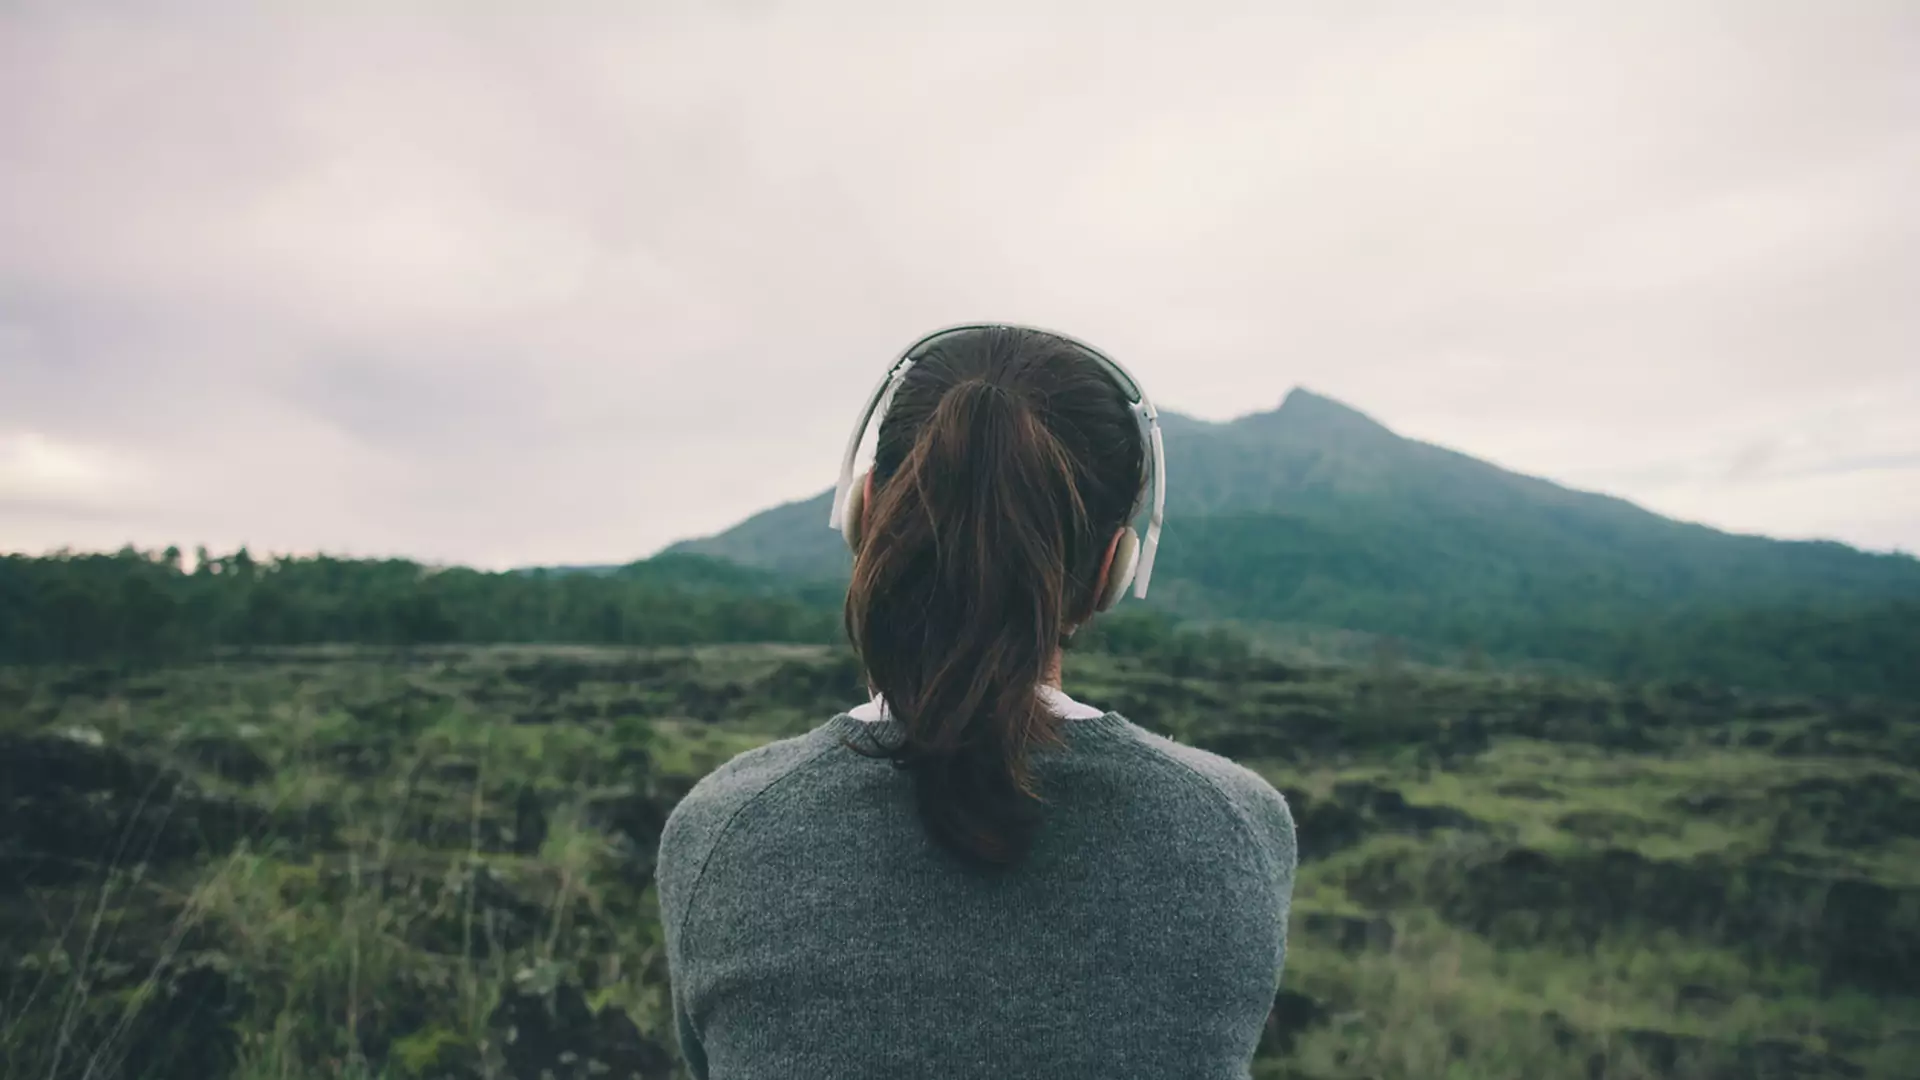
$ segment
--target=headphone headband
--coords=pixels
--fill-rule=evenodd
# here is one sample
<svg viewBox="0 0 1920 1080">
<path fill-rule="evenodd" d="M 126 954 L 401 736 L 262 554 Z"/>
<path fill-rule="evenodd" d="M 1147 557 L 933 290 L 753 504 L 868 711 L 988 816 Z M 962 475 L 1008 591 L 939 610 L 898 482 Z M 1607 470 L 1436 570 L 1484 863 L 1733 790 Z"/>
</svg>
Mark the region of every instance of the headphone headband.
<svg viewBox="0 0 1920 1080">
<path fill-rule="evenodd" d="M 982 330 L 1007 329 L 1042 334 L 1068 343 L 1099 364 L 1120 389 L 1132 400 L 1131 409 L 1141 430 L 1146 467 L 1151 471 L 1152 509 L 1133 582 L 1134 596 L 1145 598 L 1164 519 L 1165 487 L 1163 442 L 1154 406 L 1130 371 L 1102 351 L 1070 335 L 1034 327 L 1001 323 L 975 323 L 952 326 L 927 334 L 908 347 L 894 360 L 868 397 L 845 450 L 831 508 L 829 527 L 842 530 L 858 452 L 876 413 L 884 417 L 908 371 L 930 345 L 952 335 Z M 1130 519 L 1139 512 L 1147 490 L 1148 477 L 1144 477 Z"/>
</svg>

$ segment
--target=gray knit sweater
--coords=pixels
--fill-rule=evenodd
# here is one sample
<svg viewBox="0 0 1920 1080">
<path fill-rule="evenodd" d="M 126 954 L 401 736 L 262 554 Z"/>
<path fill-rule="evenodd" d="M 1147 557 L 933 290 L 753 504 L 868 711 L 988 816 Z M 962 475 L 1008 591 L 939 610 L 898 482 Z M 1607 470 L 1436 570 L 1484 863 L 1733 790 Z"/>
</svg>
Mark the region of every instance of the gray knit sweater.
<svg viewBox="0 0 1920 1080">
<path fill-rule="evenodd" d="M 658 882 L 679 1040 L 692 1075 L 703 1080 L 894 1080 L 902 1078 L 1044 1078 L 1048 1080 L 1224 1080 L 1245 1078 L 1284 966 L 1296 852 L 1293 822 L 1285 800 L 1257 774 L 1218 756 L 1156 736 L 1114 713 L 1066 721 L 1067 748 L 1037 753 L 1034 771 L 1049 814 L 1026 863 L 997 879 L 970 870 L 932 844 L 916 816 L 909 776 L 839 745 L 870 732 L 890 744 L 898 735 L 891 718 L 868 724 L 844 713 L 810 732 L 743 753 L 704 778 L 673 811 L 661 837 Z"/>
</svg>

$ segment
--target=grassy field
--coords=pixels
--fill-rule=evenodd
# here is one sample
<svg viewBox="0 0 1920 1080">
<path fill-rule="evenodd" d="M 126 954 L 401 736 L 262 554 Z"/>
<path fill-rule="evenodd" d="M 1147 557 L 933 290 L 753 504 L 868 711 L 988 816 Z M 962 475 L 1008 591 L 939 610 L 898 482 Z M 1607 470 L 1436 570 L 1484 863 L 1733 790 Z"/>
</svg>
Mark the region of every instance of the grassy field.
<svg viewBox="0 0 1920 1080">
<path fill-rule="evenodd" d="M 408 1078 L 677 1076 L 650 862 L 664 816 L 698 777 L 743 748 L 807 729 L 858 698 L 856 667 L 842 651 L 768 646 L 657 650 L 558 648 L 279 651 L 153 671 L 0 669 L 0 1074 L 8 1078 Z M 1390 664 L 1318 669 L 1255 658 L 1221 666 L 1086 654 L 1069 658 L 1068 689 L 1148 727 L 1249 763 L 1290 794 L 1303 843 L 1290 964 L 1255 1069 L 1265 1079 L 1920 1077 L 1920 711 L 1910 704 L 1747 698 L 1700 686 L 1633 689 L 1554 678 L 1418 671 Z"/>
</svg>

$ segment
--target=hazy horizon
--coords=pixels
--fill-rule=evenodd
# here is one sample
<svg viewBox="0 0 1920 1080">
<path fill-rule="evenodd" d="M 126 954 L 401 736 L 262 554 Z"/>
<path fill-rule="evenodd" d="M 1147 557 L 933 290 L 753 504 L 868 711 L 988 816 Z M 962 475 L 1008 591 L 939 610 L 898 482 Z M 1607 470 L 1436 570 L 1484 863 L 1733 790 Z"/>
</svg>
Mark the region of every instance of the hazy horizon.
<svg viewBox="0 0 1920 1080">
<path fill-rule="evenodd" d="M 269 12 L 202 0 L 134 5 L 23 1 L 0 11 L 0 552 L 167 546 L 395 556 L 487 567 L 625 562 L 829 486 L 858 401 L 896 350 L 930 327 L 974 319 L 1026 321 L 1085 336 L 1127 362 L 1164 408 L 1213 422 L 1274 408 L 1297 385 L 1351 405 L 1405 436 L 1729 531 L 1920 552 L 1920 64 L 1920 10 L 1906 4 L 1684 3 L 1555 11 L 1409 3 L 1251 11 L 1210 4 L 1122 16 L 1066 2 L 934 13 L 860 3 L 580 4 L 561 12 L 443 4 Z"/>
<path fill-rule="evenodd" d="M 257 559 L 277 555 L 307 556 L 324 554 L 343 557 L 404 558 L 430 565 L 466 565 L 491 570 L 530 569 L 544 567 L 593 567 L 616 566 L 650 558 L 683 541 L 699 539 L 725 531 L 760 513 L 783 506 L 811 501 L 831 490 L 830 481 L 811 490 L 776 500 L 714 530 L 672 539 L 648 551 L 629 556 L 612 553 L 607 557 L 540 562 L 526 562 L 497 565 L 482 565 L 456 560 L 423 558 L 416 554 L 402 551 L 377 551 L 355 552 L 319 549 L 274 551 L 253 547 L 249 553 Z M 1360 413 L 1391 431 L 1393 426 L 1355 403 L 1344 401 L 1309 387 L 1298 386 L 1289 389 L 1280 402 L 1236 416 L 1211 420 L 1191 416 L 1173 408 L 1163 407 L 1160 412 L 1176 414 L 1194 422 L 1215 425 L 1224 425 L 1276 412 L 1294 392 L 1307 393 Z M 231 549 L 174 541 L 153 545 L 136 545 L 153 550 L 161 550 L 171 545 L 183 552 L 185 563 L 190 566 L 194 561 L 192 554 L 196 546 L 205 546 L 212 555 L 224 554 Z M 1920 559 L 1920 551 L 1896 548 L 1878 549 L 1849 545 L 1870 553 L 1903 555 Z M 1561 483 L 1557 479 L 1509 467 L 1496 462 L 1487 462 L 1508 471 Z M 1771 537 L 1776 539 L 1845 542 L 1826 537 Z M 1468 453 L 1460 448 L 1423 440 L 1412 440 L 1452 451 Z M 1737 534 L 1767 536 L 1771 534 L 1746 532 L 1736 529 L 1726 531 Z M 1593 494 L 1624 498 L 1612 492 L 1593 491 Z"/>
</svg>

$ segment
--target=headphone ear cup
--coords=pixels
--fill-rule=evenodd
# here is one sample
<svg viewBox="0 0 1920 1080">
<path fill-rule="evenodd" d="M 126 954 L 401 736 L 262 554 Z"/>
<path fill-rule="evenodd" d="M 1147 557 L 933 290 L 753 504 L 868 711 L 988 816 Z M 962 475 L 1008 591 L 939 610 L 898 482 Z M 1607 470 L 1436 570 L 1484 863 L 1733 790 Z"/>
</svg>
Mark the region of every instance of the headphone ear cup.
<svg viewBox="0 0 1920 1080">
<path fill-rule="evenodd" d="M 850 549 L 857 553 L 859 549 L 863 518 L 866 478 L 864 473 L 852 486 L 849 492 L 843 517 L 842 532 Z"/>
<path fill-rule="evenodd" d="M 1140 550 L 1138 535 L 1132 527 L 1126 527 L 1120 531 L 1116 544 L 1106 587 L 1096 605 L 1096 612 L 1105 612 L 1114 607 L 1126 593 L 1132 582 L 1137 569 Z"/>
</svg>

